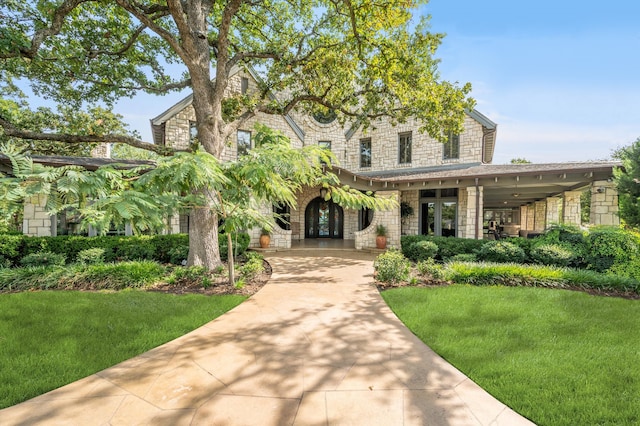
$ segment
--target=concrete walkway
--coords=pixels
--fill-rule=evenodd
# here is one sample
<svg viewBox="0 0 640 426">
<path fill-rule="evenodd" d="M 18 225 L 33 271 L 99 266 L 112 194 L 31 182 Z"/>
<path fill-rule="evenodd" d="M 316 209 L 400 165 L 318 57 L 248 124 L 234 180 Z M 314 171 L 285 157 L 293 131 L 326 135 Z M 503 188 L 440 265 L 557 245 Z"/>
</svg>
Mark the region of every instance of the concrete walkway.
<svg viewBox="0 0 640 426">
<path fill-rule="evenodd" d="M 406 329 L 385 304 L 372 283 L 372 254 L 350 251 L 321 251 L 321 258 L 316 250 L 267 254 L 274 270 L 271 282 L 245 303 L 201 328 L 151 351 L 74 383 L 0 412 L 0 425 L 369 425 L 528 425 L 532 424 L 495 399 L 429 349 Z"/>
</svg>

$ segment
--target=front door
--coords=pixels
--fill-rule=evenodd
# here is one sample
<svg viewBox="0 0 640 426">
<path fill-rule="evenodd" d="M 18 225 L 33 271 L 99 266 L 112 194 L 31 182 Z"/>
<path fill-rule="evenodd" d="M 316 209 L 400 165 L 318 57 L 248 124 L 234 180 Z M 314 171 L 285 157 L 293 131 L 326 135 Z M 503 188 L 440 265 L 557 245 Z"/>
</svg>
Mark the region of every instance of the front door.
<svg viewBox="0 0 640 426">
<path fill-rule="evenodd" d="M 339 206 L 331 201 L 326 201 L 319 197 L 309 203 L 305 212 L 305 238 L 332 238 L 339 239 L 343 238 L 343 209 Z"/>
</svg>

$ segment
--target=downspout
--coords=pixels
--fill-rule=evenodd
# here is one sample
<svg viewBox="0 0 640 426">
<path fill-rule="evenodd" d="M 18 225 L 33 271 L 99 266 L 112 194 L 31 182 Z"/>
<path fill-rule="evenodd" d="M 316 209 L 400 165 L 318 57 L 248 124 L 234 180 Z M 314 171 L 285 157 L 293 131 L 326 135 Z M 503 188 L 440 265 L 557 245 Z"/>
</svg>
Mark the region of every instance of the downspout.
<svg viewBox="0 0 640 426">
<path fill-rule="evenodd" d="M 481 216 L 481 212 L 479 211 L 480 207 L 479 184 L 479 178 L 475 178 L 476 200 L 476 204 L 475 208 L 476 212 L 475 231 L 475 239 L 477 240 L 481 238 L 479 238 L 480 232 L 480 228 L 479 228 Z"/>
</svg>

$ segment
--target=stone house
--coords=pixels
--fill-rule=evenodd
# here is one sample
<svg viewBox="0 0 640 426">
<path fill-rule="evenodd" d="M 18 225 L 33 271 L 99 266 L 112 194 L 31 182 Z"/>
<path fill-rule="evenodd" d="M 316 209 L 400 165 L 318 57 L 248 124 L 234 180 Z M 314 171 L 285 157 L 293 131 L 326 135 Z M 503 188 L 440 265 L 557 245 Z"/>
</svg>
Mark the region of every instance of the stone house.
<svg viewBox="0 0 640 426">
<path fill-rule="evenodd" d="M 401 235 L 426 234 L 480 239 L 487 238 L 490 225 L 499 224 L 504 234 L 525 236 L 543 230 L 552 223 L 581 224 L 580 195 L 586 189 L 591 191 L 591 224 L 619 225 L 617 193 L 611 180 L 613 168 L 620 163 L 601 162 L 493 165 L 492 161 L 497 135 L 497 125 L 475 109 L 467 113 L 462 134 L 450 136 L 444 144 L 418 131 L 419 124 L 412 120 L 395 125 L 380 119 L 367 130 L 353 123 L 342 125 L 332 116 L 312 116 L 295 112 L 285 116 L 258 114 L 244 125 L 229 141 L 223 153 L 223 160 L 230 161 L 253 147 L 252 133 L 255 123 L 262 123 L 285 134 L 294 146 L 317 144 L 331 150 L 340 162 L 333 168 L 344 184 L 398 200 L 401 206 L 391 211 L 350 210 L 322 200 L 319 188 L 306 188 L 298 195 L 297 208 L 288 211 L 290 221 L 275 227 L 271 241 L 273 248 L 287 248 L 306 240 L 338 239 L 358 249 L 375 247 L 375 230 L 378 223 L 387 226 L 389 246 L 399 246 Z M 179 148 L 187 147 L 195 136 L 195 118 L 190 95 L 151 120 L 154 143 Z M 25 203 L 23 231 L 27 235 L 49 236 L 60 232 L 62 219 L 48 215 L 41 205 L 43 200 L 33 199 Z M 252 70 L 236 68 L 227 90 L 231 94 L 257 90 L 257 77 Z M 67 157 L 48 157 L 36 160 L 50 165 L 80 162 L 91 168 L 110 161 L 104 158 L 83 159 Z M 167 219 L 167 233 L 188 232 L 188 214 Z M 250 230 L 253 247 L 258 245 L 259 229 Z M 94 152 L 95 157 L 108 157 L 108 148 Z M 264 206 L 265 212 L 270 212 L 273 206 Z"/>
<path fill-rule="evenodd" d="M 451 136 L 444 144 L 418 131 L 418 123 L 412 120 L 396 125 L 381 119 L 366 130 L 353 123 L 342 125 L 332 116 L 313 116 L 294 112 L 285 116 L 258 114 L 244 125 L 228 142 L 222 160 L 232 161 L 252 147 L 252 133 L 255 122 L 262 123 L 285 134 L 294 146 L 317 144 L 331 150 L 340 162 L 333 168 L 343 182 L 357 189 L 375 191 L 378 196 L 396 198 L 402 206 L 390 211 L 369 211 L 344 209 L 320 198 L 320 188 L 305 188 L 298 196 L 297 208 L 289 212 L 289 223 L 276 226 L 270 243 L 277 248 L 289 248 L 297 242 L 312 239 L 341 239 L 358 249 L 375 247 L 375 227 L 382 223 L 388 228 L 388 241 L 391 246 L 399 246 L 401 235 L 427 234 L 479 239 L 487 237 L 489 225 L 498 224 L 505 234 L 525 236 L 529 233 L 542 231 L 552 223 L 581 224 L 580 195 L 588 187 L 591 191 L 591 223 L 613 225 L 619 224 L 617 194 L 611 180 L 613 168 L 619 163 L 602 162 L 492 165 L 498 125 L 474 109 L 466 114 L 463 133 Z M 191 105 L 192 97 L 188 96 L 151 120 L 154 143 L 179 148 L 187 147 L 195 135 L 195 115 Z M 258 77 L 250 70 L 237 69 L 230 81 L 229 93 L 244 93 L 256 90 Z M 188 215 L 171 220 L 170 232 L 188 232 Z M 253 247 L 258 245 L 258 229 L 251 231 Z M 272 206 L 265 206 L 265 211 L 270 211 Z"/>
</svg>

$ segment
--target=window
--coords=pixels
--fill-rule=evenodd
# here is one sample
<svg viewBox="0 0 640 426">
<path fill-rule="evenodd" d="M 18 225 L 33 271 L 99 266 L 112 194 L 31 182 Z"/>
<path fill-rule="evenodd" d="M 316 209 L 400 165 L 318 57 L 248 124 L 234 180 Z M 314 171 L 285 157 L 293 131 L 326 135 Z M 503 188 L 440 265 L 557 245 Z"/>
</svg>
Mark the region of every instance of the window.
<svg viewBox="0 0 640 426">
<path fill-rule="evenodd" d="M 371 167 L 371 138 L 365 139 L 360 139 L 360 167 L 363 168 L 367 167 Z"/>
<path fill-rule="evenodd" d="M 238 157 L 247 154 L 251 148 L 251 132 L 242 130 L 237 130 L 237 149 Z"/>
<path fill-rule="evenodd" d="M 449 135 L 448 141 L 444 143 L 443 148 L 443 159 L 459 159 L 460 143 L 460 136 L 452 133 L 451 133 Z"/>
<path fill-rule="evenodd" d="M 318 141 L 318 145 L 322 148 L 326 149 L 331 150 L 331 141 Z"/>
<path fill-rule="evenodd" d="M 197 141 L 198 134 L 197 127 L 197 123 L 193 121 L 189 121 L 189 140 L 190 144 L 196 143 Z"/>
<path fill-rule="evenodd" d="M 244 95 L 247 93 L 249 85 L 249 81 L 247 77 L 242 77 L 241 80 L 241 94 Z"/>
<path fill-rule="evenodd" d="M 398 161 L 400 164 L 404 164 L 411 163 L 412 147 L 412 132 L 404 133 L 399 134 L 399 154 Z"/>
</svg>

